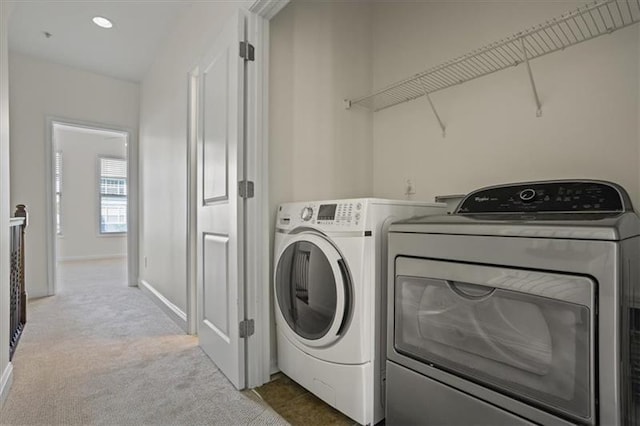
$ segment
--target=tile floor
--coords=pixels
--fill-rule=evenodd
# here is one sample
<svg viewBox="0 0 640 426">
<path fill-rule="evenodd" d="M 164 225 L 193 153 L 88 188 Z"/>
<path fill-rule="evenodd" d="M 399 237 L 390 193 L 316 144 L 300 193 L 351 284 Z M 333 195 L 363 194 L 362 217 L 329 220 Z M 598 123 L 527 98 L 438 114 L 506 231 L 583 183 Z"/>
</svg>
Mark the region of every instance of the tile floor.
<svg viewBox="0 0 640 426">
<path fill-rule="evenodd" d="M 255 389 L 262 399 L 275 411 L 294 426 L 311 425 L 344 426 L 358 424 L 322 401 L 314 395 L 283 374 L 280 373 L 275 375 L 272 381 L 262 386 Z"/>
</svg>

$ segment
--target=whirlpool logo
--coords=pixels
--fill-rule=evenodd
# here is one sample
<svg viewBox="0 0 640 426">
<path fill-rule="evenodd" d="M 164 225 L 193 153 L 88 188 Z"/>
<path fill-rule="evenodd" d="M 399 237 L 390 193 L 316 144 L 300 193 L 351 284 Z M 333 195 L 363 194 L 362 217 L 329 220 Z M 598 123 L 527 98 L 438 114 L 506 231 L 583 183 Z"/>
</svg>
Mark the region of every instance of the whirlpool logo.
<svg viewBox="0 0 640 426">
<path fill-rule="evenodd" d="M 489 201 L 489 197 L 475 197 L 475 201 L 478 202 L 482 202 Z"/>
</svg>

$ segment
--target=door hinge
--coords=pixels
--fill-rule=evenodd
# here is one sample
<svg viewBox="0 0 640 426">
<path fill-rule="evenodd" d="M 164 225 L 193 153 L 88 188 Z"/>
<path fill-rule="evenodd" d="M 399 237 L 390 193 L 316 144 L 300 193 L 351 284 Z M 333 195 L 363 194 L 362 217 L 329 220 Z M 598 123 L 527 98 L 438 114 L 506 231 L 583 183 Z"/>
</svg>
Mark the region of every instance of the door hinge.
<svg viewBox="0 0 640 426">
<path fill-rule="evenodd" d="M 245 41 L 241 41 L 240 44 L 240 57 L 244 59 L 246 61 L 254 61 L 255 59 L 254 46 L 249 43 L 250 42 Z"/>
<path fill-rule="evenodd" d="M 239 327 L 239 334 L 240 338 L 246 338 L 254 334 L 254 320 L 252 319 L 247 319 L 249 320 L 244 320 L 240 322 Z"/>
<path fill-rule="evenodd" d="M 254 196 L 254 182 L 244 180 L 246 181 L 240 181 L 239 184 L 239 196 L 242 198 L 253 198 Z"/>
</svg>

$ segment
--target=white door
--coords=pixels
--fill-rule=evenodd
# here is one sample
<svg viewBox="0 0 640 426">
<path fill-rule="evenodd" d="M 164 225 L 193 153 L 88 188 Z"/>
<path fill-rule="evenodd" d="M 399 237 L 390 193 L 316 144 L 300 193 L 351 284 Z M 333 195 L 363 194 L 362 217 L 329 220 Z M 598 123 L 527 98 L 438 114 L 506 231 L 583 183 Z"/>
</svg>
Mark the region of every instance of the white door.
<svg viewBox="0 0 640 426">
<path fill-rule="evenodd" d="M 246 19 L 239 11 L 221 33 L 200 65 L 199 86 L 199 130 L 197 148 L 197 230 L 198 333 L 200 345 L 217 366 L 238 389 L 245 388 L 245 342 L 240 336 L 240 323 L 244 318 L 244 207 L 243 198 L 239 197 L 239 186 L 244 174 L 244 122 L 245 62 L 240 56 L 240 42 L 244 40 Z"/>
</svg>

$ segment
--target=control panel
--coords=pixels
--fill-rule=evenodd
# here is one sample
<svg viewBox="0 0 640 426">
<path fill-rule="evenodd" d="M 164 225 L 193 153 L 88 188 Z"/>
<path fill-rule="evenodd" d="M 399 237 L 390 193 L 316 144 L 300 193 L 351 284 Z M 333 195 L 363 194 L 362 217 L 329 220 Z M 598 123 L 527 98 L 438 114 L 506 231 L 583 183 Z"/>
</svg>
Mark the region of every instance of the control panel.
<svg viewBox="0 0 640 426">
<path fill-rule="evenodd" d="M 546 181 L 490 187 L 471 192 L 462 202 L 455 213 L 459 214 L 518 213 L 617 213 L 632 210 L 628 195 L 623 188 L 613 183 L 601 181 Z"/>
<path fill-rule="evenodd" d="M 297 209 L 288 211 L 280 211 L 278 217 L 279 225 L 326 225 L 347 226 L 360 225 L 363 214 L 364 206 L 362 202 L 358 201 L 344 201 L 346 202 L 326 203 L 320 204 L 316 203 L 302 204 Z"/>
</svg>

